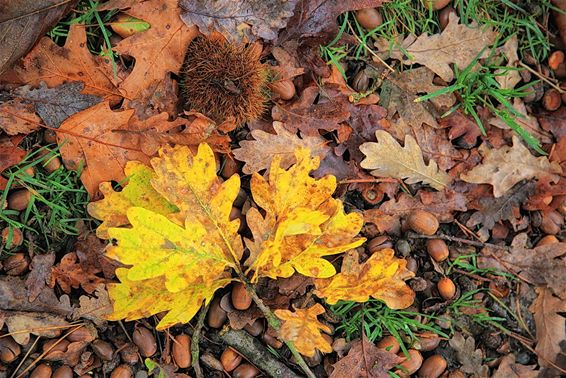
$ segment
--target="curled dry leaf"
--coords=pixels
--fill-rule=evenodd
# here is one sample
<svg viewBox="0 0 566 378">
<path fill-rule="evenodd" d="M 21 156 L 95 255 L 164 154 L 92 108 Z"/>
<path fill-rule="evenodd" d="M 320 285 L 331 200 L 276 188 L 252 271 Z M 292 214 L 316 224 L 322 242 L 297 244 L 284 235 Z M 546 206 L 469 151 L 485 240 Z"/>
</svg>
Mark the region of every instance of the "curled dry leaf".
<svg viewBox="0 0 566 378">
<path fill-rule="evenodd" d="M 360 164 L 362 168 L 369 169 L 373 169 L 372 175 L 380 177 L 390 177 L 406 179 L 409 184 L 423 182 L 438 190 L 444 189 L 451 181 L 450 177 L 444 172 L 439 170 L 438 166 L 434 160 L 430 160 L 428 166 L 424 161 L 421 150 L 413 137 L 407 135 L 405 138 L 405 144 L 402 148 L 397 141 L 387 132 L 379 129 L 376 133 L 377 143 L 368 142 L 361 145 L 360 150 L 367 156 Z"/>
<path fill-rule="evenodd" d="M 77 254 L 73 252 L 63 256 L 59 264 L 55 265 L 51 270 L 51 273 L 48 279 L 48 284 L 52 289 L 57 283 L 65 293 L 69 294 L 72 288 L 76 288 L 82 287 L 88 294 L 93 293 L 99 283 L 105 283 L 104 279 L 96 275 L 100 270 L 95 268 L 95 270 L 88 269 L 84 269 L 80 261 L 78 261 Z"/>
<path fill-rule="evenodd" d="M 331 333 L 331 328 L 317 320 L 317 316 L 325 312 L 324 308 L 321 304 L 318 303 L 306 309 L 295 309 L 295 311 L 283 310 L 274 310 L 275 315 L 283 321 L 279 331 L 279 335 L 284 341 L 293 342 L 298 352 L 309 357 L 313 357 L 317 349 L 324 353 L 328 353 L 332 352 L 332 348 L 328 340 L 322 336 L 321 331 Z"/>
<path fill-rule="evenodd" d="M 273 125 L 276 134 L 267 133 L 261 130 L 253 130 L 251 133 L 255 140 L 251 141 L 245 140 L 240 142 L 241 148 L 233 150 L 235 159 L 246 162 L 242 170 L 246 174 L 251 174 L 267 168 L 271 165 L 272 161 L 275 156 L 281 156 L 281 168 L 286 169 L 296 162 L 295 155 L 296 148 L 306 148 L 310 150 L 312 155 L 321 159 L 331 150 L 326 144 L 327 143 L 321 136 L 305 136 L 301 138 L 294 133 L 287 131 L 281 122 L 274 122 Z"/>
<path fill-rule="evenodd" d="M 342 202 L 331 197 L 337 186 L 335 176 L 326 176 L 320 179 L 310 178 L 309 173 L 319 167 L 319 158 L 311 158 L 308 149 L 298 149 L 295 153 L 297 163 L 286 171 L 281 166 L 281 157 L 277 156 L 273 159 L 267 179 L 256 173 L 252 176 L 251 187 L 254 201 L 265 211 L 265 217 L 255 208 L 248 210 L 246 218 L 254 239 L 245 241 L 251 253 L 247 263 L 254 272 L 252 282 L 263 276 L 274 278 L 281 277 L 289 277 L 296 271 L 306 276 L 321 278 L 330 277 L 336 273 L 334 266 L 323 257 L 340 253 L 360 245 L 364 242 L 365 238 L 356 238 L 363 224 L 363 218 L 357 213 L 345 214 Z"/>
<path fill-rule="evenodd" d="M 562 169 L 557 162 L 550 162 L 547 157 L 543 156 L 539 157 L 534 157 L 522 143 L 517 136 L 513 136 L 513 146 L 503 146 L 497 149 L 489 148 L 485 142 L 478 148 L 483 157 L 482 164 L 461 175 L 461 179 L 467 182 L 479 184 L 486 183 L 493 185 L 493 189 L 494 197 L 499 198 L 521 180 L 534 178 L 541 179 L 549 179 L 554 182 L 557 182 L 562 174 Z"/>
<path fill-rule="evenodd" d="M 495 71 L 496 79 L 502 89 L 513 89 L 521 80 L 521 76 L 516 68 L 519 62 L 519 58 L 517 53 L 518 45 L 518 39 L 516 34 L 510 37 L 501 48 L 501 52 L 505 57 L 507 61 L 507 64 L 505 68 L 501 68 Z M 519 100 L 519 98 L 515 98 L 514 100 Z"/>
<path fill-rule="evenodd" d="M 409 307 L 414 301 L 415 293 L 404 281 L 415 276 L 406 267 L 406 260 L 394 257 L 394 251 L 387 248 L 372 254 L 369 259 L 361 264 L 358 261 L 359 257 L 356 251 L 351 252 L 343 259 L 341 271 L 332 278 L 315 280 L 315 295 L 325 299 L 327 303 L 334 304 L 341 300 L 353 301 L 362 303 L 368 301 L 370 297 L 384 301 L 388 307 L 395 309 L 401 309 Z"/>
<path fill-rule="evenodd" d="M 97 286 L 94 295 L 87 296 L 86 294 L 79 297 L 79 306 L 74 309 L 71 315 L 72 320 L 76 320 L 82 318 L 90 320 L 99 328 L 105 328 L 107 317 L 111 314 L 113 309 L 106 286 L 103 283 Z"/>
<path fill-rule="evenodd" d="M 430 35 L 423 34 L 418 37 L 410 35 L 401 44 L 402 48 L 396 48 L 390 51 L 390 55 L 408 65 L 418 63 L 427 67 L 447 82 L 453 81 L 454 75 L 451 64 L 455 64 L 461 70 L 467 67 L 477 57 L 483 58 L 488 56 L 490 52 L 486 47 L 490 46 L 495 41 L 497 34 L 492 27 L 482 29 L 472 22 L 470 26 L 459 24 L 459 18 L 454 13 L 450 13 L 448 26 L 439 34 Z M 387 51 L 390 44 L 386 41 L 380 40 L 376 44 L 380 51 Z"/>
</svg>

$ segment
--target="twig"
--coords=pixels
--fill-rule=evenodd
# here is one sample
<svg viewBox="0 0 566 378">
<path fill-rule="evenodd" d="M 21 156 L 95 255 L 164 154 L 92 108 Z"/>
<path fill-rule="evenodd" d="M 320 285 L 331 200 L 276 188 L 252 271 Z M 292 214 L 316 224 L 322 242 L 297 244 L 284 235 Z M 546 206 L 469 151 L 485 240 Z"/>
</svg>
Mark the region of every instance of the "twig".
<svg viewBox="0 0 566 378">
<path fill-rule="evenodd" d="M 371 49 L 367 46 L 367 44 L 362 41 L 357 35 L 350 24 L 348 23 L 350 29 L 355 39 L 375 58 L 382 64 L 391 72 L 395 72 L 394 68 L 392 67 L 388 64 L 379 56 Z"/>
<path fill-rule="evenodd" d="M 555 89 L 560 93 L 565 93 L 566 91 L 550 81 L 550 80 L 541 74 L 522 62 L 519 62 L 519 65 L 526 69 L 533 74 L 543 81 L 545 82 Z"/>
<path fill-rule="evenodd" d="M 507 246 L 503 246 L 490 243 L 475 241 L 451 236 L 443 234 L 442 233 L 429 236 L 430 235 L 425 235 L 419 234 L 412 232 L 408 232 L 407 235 L 409 238 L 418 239 L 440 239 L 448 241 L 460 243 L 470 245 L 477 247 L 486 247 L 508 251 L 510 252 L 512 249 Z"/>
<path fill-rule="evenodd" d="M 264 304 L 262 300 L 257 294 L 254 288 L 244 274 L 241 269 L 237 268 L 236 271 L 239 277 L 240 281 L 244 283 L 247 291 L 254 302 L 267 319 L 269 325 L 276 330 L 279 330 L 281 326 L 281 322 L 279 320 L 268 307 Z M 297 363 L 309 378 L 316 378 L 313 372 L 312 372 L 303 358 L 297 350 L 292 342 L 285 341 L 285 343 L 291 352 Z"/>
<path fill-rule="evenodd" d="M 199 314 L 198 320 L 193 332 L 191 346 L 192 366 L 195 372 L 196 378 L 204 378 L 202 370 L 199 363 L 199 353 L 200 355 L 199 346 L 200 338 L 202 329 L 204 326 L 204 322 L 208 311 L 209 305 L 202 308 Z"/>
<path fill-rule="evenodd" d="M 241 330 L 236 330 L 226 327 L 215 335 L 229 346 L 235 349 L 240 353 L 248 360 L 269 376 L 273 377 L 290 378 L 298 378 L 300 377 L 283 363 L 276 359 L 265 347 L 260 341 L 246 332 Z"/>
</svg>

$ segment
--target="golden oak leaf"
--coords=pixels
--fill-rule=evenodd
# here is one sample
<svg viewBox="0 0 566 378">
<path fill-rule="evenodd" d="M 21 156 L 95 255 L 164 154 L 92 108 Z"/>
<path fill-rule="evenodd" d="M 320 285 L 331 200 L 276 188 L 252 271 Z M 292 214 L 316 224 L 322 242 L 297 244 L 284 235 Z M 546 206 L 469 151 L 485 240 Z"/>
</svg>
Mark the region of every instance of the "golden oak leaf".
<svg viewBox="0 0 566 378">
<path fill-rule="evenodd" d="M 300 148 L 295 151 L 296 164 L 286 170 L 281 167 L 281 156 L 274 156 L 267 179 L 256 173 L 251 178 L 251 189 L 254 201 L 265 211 L 265 217 L 255 208 L 250 209 L 246 215 L 248 224 L 254 237 L 253 241 L 247 240 L 246 244 L 250 251 L 250 256 L 247 263 L 254 272 L 253 281 L 263 276 L 274 278 L 279 277 L 289 277 L 296 271 L 305 276 L 321 278 L 330 277 L 336 273 L 334 266 L 323 257 L 340 253 L 359 246 L 364 242 L 365 238 L 355 238 L 363 224 L 363 218 L 357 213 L 345 214 L 342 202 L 331 197 L 336 187 L 336 177 L 328 175 L 320 179 L 310 178 L 309 173 L 319 167 L 319 158 L 310 156 L 309 150 Z"/>
<path fill-rule="evenodd" d="M 478 184 L 485 183 L 493 185 L 493 195 L 497 198 L 502 196 L 516 184 L 523 179 L 527 179 L 536 178 L 540 180 L 545 179 L 554 182 L 558 182 L 563 172 L 561 166 L 556 162 L 550 162 L 546 156 L 534 157 L 522 143 L 517 136 L 513 136 L 513 145 L 496 148 L 489 148 L 485 142 L 479 147 L 479 151 L 483 158 L 482 164 L 475 167 L 468 172 L 461 175 L 460 178 L 464 181 Z"/>
<path fill-rule="evenodd" d="M 306 356 L 311 357 L 315 355 L 317 349 L 323 352 L 328 353 L 332 352 L 332 348 L 328 340 L 324 338 L 320 331 L 331 333 L 331 328 L 317 320 L 317 315 L 323 314 L 325 310 L 321 304 L 317 303 L 308 309 L 297 309 L 293 312 L 288 310 L 274 310 L 275 315 L 283 321 L 278 335 L 285 341 L 293 342 L 298 352 Z"/>
<path fill-rule="evenodd" d="M 375 176 L 406 179 L 407 183 L 412 184 L 419 182 L 423 182 L 438 190 L 442 190 L 449 184 L 451 180 L 449 176 L 438 168 L 437 164 L 434 160 L 430 159 L 429 164 L 425 164 L 421 150 L 413 137 L 408 135 L 405 138 L 404 148 L 387 132 L 383 130 L 377 130 L 376 135 L 378 143 L 370 142 L 365 143 L 360 146 L 360 151 L 367 156 L 360 164 L 361 168 L 372 169 L 371 174 Z"/>
<path fill-rule="evenodd" d="M 14 68 L 23 83 L 38 87 L 41 82 L 45 82 L 48 87 L 52 88 L 66 82 L 79 81 L 85 83 L 82 93 L 95 95 L 103 98 L 114 104 L 120 100 L 121 96 L 116 86 L 116 80 L 112 71 L 112 67 L 108 58 L 92 55 L 87 48 L 86 39 L 86 30 L 84 25 L 75 24 L 70 26 L 69 34 L 63 47 L 58 46 L 48 37 L 43 37 L 35 47 L 23 58 L 23 67 Z"/>
<path fill-rule="evenodd" d="M 120 198 L 111 191 L 109 202 L 91 206 L 98 214 L 107 215 L 108 203 L 115 202 L 120 213 L 128 206 L 127 201 L 150 182 L 153 189 L 151 199 L 133 200 L 135 206 L 127 208 L 126 215 L 130 227 L 108 228 L 107 235 L 116 240 L 116 244 L 108 249 L 107 255 L 130 267 L 118 269 L 117 273 L 120 283 L 109 285 L 109 291 L 114 307 L 113 319 L 136 319 L 163 311 L 169 311 L 159 324 L 157 329 L 164 329 L 177 323 L 189 321 L 199 309 L 203 301 L 210 301 L 215 291 L 231 281 L 227 268 L 235 267 L 243 252 L 242 242 L 238 234 L 239 220 L 230 221 L 232 205 L 239 191 L 239 177 L 235 176 L 223 182 L 216 176 L 216 166 L 213 150 L 203 143 L 194 157 L 187 146 L 163 147 L 159 152 L 159 156 L 150 160 L 154 170 L 153 178 L 141 169 L 142 176 L 135 179 L 133 190 Z M 168 204 L 174 205 L 179 211 L 168 213 Z M 137 206 L 142 204 L 153 206 L 150 210 Z"/>
<path fill-rule="evenodd" d="M 414 302 L 415 294 L 404 281 L 415 275 L 406 268 L 407 260 L 395 258 L 393 249 L 383 249 L 371 255 L 369 259 L 362 264 L 358 264 L 358 253 L 353 251 L 346 255 L 342 263 L 341 272 L 331 278 L 314 280 L 316 288 L 315 295 L 325 299 L 327 303 L 334 304 L 340 300 L 347 300 L 359 302 L 366 302 L 370 297 L 384 301 L 389 308 L 396 309 L 407 308 Z"/>
<path fill-rule="evenodd" d="M 291 166 L 295 161 L 295 150 L 298 148 L 310 148 L 312 156 L 318 156 L 322 159 L 330 150 L 323 138 L 319 136 L 306 136 L 299 138 L 296 134 L 285 129 L 282 123 L 276 121 L 272 123 L 276 134 L 271 134 L 261 130 L 253 130 L 251 133 L 255 140 L 245 140 L 240 142 L 241 148 L 233 150 L 235 159 L 246 162 L 242 170 L 246 174 L 250 174 L 268 168 L 275 156 L 281 156 L 281 166 L 286 169 Z"/>
<path fill-rule="evenodd" d="M 175 211 L 177 208 L 165 200 L 150 184 L 151 179 L 155 177 L 154 171 L 145 165 L 135 161 L 126 162 L 124 172 L 127 178 L 127 182 L 124 188 L 120 191 L 115 191 L 110 182 L 104 182 L 100 184 L 99 189 L 104 196 L 102 200 L 95 202 L 89 204 L 87 208 L 90 215 L 95 218 L 104 221 L 99 226 L 96 231 L 97 236 L 102 239 L 108 239 L 108 229 L 111 227 L 116 227 L 128 225 L 127 210 L 132 207 L 140 207 L 151 210 L 159 214 L 165 215 Z"/>
</svg>

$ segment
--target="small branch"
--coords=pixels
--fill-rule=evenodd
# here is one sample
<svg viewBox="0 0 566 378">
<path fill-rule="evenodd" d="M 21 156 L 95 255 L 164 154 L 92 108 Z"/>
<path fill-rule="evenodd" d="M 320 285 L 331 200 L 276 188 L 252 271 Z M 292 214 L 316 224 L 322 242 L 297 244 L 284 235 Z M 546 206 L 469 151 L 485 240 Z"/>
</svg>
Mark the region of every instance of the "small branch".
<svg viewBox="0 0 566 378">
<path fill-rule="evenodd" d="M 481 248 L 486 247 L 508 251 L 512 250 L 510 247 L 476 241 L 455 237 L 443 234 L 427 235 L 418 234 L 413 232 L 408 232 L 407 235 L 409 238 L 418 239 L 440 239 L 448 241 L 460 243 L 470 245 Z"/>
<path fill-rule="evenodd" d="M 241 269 L 235 269 L 239 277 L 240 281 L 244 283 L 247 291 L 254 302 L 267 319 L 269 325 L 276 330 L 280 330 L 281 323 L 277 317 L 273 313 L 263 302 L 256 293 L 255 289 L 243 273 Z M 309 378 L 316 378 L 316 377 L 295 347 L 292 342 L 285 341 L 286 346 L 289 348 L 297 363 Z"/>
<path fill-rule="evenodd" d="M 242 330 L 236 330 L 226 327 L 225 329 L 215 334 L 220 340 L 240 353 L 248 360 L 269 376 L 273 377 L 290 378 L 299 378 L 300 376 L 295 373 L 284 364 L 275 358 L 265 347 L 259 340 Z"/>
<path fill-rule="evenodd" d="M 555 89 L 560 93 L 565 93 L 564 89 L 561 88 L 557 85 L 549 80 L 549 79 L 522 62 L 519 62 L 519 65 L 527 70 L 536 76 L 540 79 L 548 84 Z"/>
<path fill-rule="evenodd" d="M 195 372 L 196 378 L 204 378 L 202 370 L 199 363 L 199 353 L 200 355 L 199 347 L 200 337 L 201 333 L 208 310 L 209 306 L 207 305 L 201 309 L 192 337 L 191 344 L 191 348 L 192 366 Z"/>
</svg>

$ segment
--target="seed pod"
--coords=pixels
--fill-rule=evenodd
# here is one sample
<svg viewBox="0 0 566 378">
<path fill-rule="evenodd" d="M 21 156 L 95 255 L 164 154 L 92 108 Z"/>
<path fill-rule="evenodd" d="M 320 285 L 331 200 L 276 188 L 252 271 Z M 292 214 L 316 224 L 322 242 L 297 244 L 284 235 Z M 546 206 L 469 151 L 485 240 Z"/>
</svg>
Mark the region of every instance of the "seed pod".
<svg viewBox="0 0 566 378">
<path fill-rule="evenodd" d="M 221 328 L 227 319 L 227 313 L 220 306 L 220 298 L 216 297 L 212 301 L 207 314 L 207 322 L 210 327 L 215 328 Z"/>
<path fill-rule="evenodd" d="M 432 214 L 426 211 L 422 210 L 413 210 L 408 216 L 406 221 L 409 228 L 415 232 L 426 235 L 431 235 L 435 234 L 439 227 L 439 223 L 437 218 Z"/>
<path fill-rule="evenodd" d="M 259 375 L 260 371 L 254 366 L 250 364 L 246 363 L 239 366 L 233 371 L 232 378 L 253 378 Z"/>
<path fill-rule="evenodd" d="M 191 350 L 190 352 L 191 344 L 191 339 L 189 335 L 181 334 L 176 336 L 173 343 L 172 354 L 176 365 L 180 368 L 188 368 L 191 364 Z"/>
<path fill-rule="evenodd" d="M 10 363 L 16 360 L 21 352 L 21 348 L 19 344 L 15 342 L 15 340 L 11 336 L 7 336 L 0 339 L 0 361 L 6 363 Z"/>
<path fill-rule="evenodd" d="M 560 242 L 556 237 L 555 235 L 546 235 L 537 242 L 536 247 L 544 246 L 547 245 L 556 244 Z"/>
<path fill-rule="evenodd" d="M 12 192 L 8 195 L 7 200 L 8 208 L 12 210 L 21 211 L 25 210 L 27 208 L 31 198 L 31 193 L 26 189 L 17 190 Z"/>
<path fill-rule="evenodd" d="M 437 348 L 441 340 L 439 336 L 432 332 L 427 332 L 420 335 L 417 342 L 413 347 L 418 350 L 422 352 L 432 351 Z"/>
<path fill-rule="evenodd" d="M 36 367 L 31 373 L 29 377 L 30 378 L 51 378 L 52 376 L 52 368 L 48 365 L 43 363 L 36 366 Z"/>
<path fill-rule="evenodd" d="M 52 378 L 73 378 L 73 372 L 72 368 L 66 365 L 63 365 L 54 371 Z"/>
<path fill-rule="evenodd" d="M 454 283 L 451 279 L 447 277 L 442 277 L 437 284 L 438 291 L 442 298 L 446 300 L 452 299 L 454 296 L 456 292 L 456 287 Z"/>
<path fill-rule="evenodd" d="M 370 79 L 365 70 L 360 70 L 360 71 L 356 73 L 356 74 L 352 80 L 352 88 L 357 92 L 363 92 L 367 91 L 368 87 L 369 87 Z"/>
<path fill-rule="evenodd" d="M 438 10 L 442 9 L 447 6 L 450 2 L 452 0 L 424 0 L 424 3 L 425 7 L 429 8 L 432 7 L 432 10 Z"/>
<path fill-rule="evenodd" d="M 3 261 L 2 265 L 7 274 L 13 276 L 17 276 L 22 274 L 26 272 L 29 266 L 29 260 L 28 256 L 20 252 L 21 253 L 16 253 L 10 256 Z"/>
<path fill-rule="evenodd" d="M 222 365 L 227 372 L 230 372 L 235 369 L 239 366 L 242 360 L 242 356 L 233 349 L 228 346 L 223 352 L 220 358 Z"/>
<path fill-rule="evenodd" d="M 442 30 L 444 30 L 448 24 L 449 22 L 450 14 L 458 15 L 456 11 L 453 7 L 449 6 L 442 9 L 439 14 L 439 23 Z"/>
<path fill-rule="evenodd" d="M 419 378 L 438 378 L 446 370 L 447 366 L 447 361 L 440 355 L 432 355 L 425 360 L 422 365 L 417 374 Z"/>
<path fill-rule="evenodd" d="M 355 14 L 356 18 L 359 24 L 364 28 L 368 30 L 372 30 L 379 26 L 383 23 L 383 18 L 380 12 L 375 8 L 367 8 L 356 11 Z"/>
<path fill-rule="evenodd" d="M 400 357 L 405 357 L 405 360 L 399 364 L 401 368 L 394 372 L 401 377 L 408 377 L 413 374 L 422 366 L 423 358 L 420 352 L 414 349 L 409 349 L 408 352 L 409 356 L 408 358 L 402 353 L 399 354 Z"/>
<path fill-rule="evenodd" d="M 397 339 L 393 336 L 389 335 L 382 338 L 376 345 L 378 348 L 387 350 L 393 353 L 398 353 L 400 349 L 400 345 Z"/>
<path fill-rule="evenodd" d="M 427 251 L 430 256 L 437 262 L 441 262 L 447 259 L 449 255 L 449 251 L 448 247 L 445 242 L 441 239 L 429 239 L 426 243 Z"/>
<path fill-rule="evenodd" d="M 124 362 L 130 365 L 135 365 L 138 361 L 138 348 L 135 344 L 129 343 L 127 343 L 126 346 L 121 349 L 120 350 L 120 356 L 123 362 Z"/>
<path fill-rule="evenodd" d="M 126 364 L 121 364 L 114 369 L 110 375 L 110 378 L 131 378 L 133 373 L 132 374 L 132 370 L 130 366 Z"/>
<path fill-rule="evenodd" d="M 248 293 L 244 284 L 240 282 L 236 282 L 233 286 L 231 293 L 232 304 L 236 309 L 241 310 L 247 310 L 251 306 L 252 300 L 251 296 Z"/>
<path fill-rule="evenodd" d="M 277 95 L 281 99 L 286 101 L 291 99 L 295 96 L 296 90 L 294 85 L 292 81 L 287 79 L 283 79 L 285 80 L 280 80 L 270 83 L 270 87 L 273 93 Z"/>
<path fill-rule="evenodd" d="M 565 56 L 563 52 L 559 50 L 555 51 L 549 56 L 548 63 L 549 68 L 553 70 L 557 70 L 559 68 L 560 64 L 564 62 L 565 58 Z"/>
<path fill-rule="evenodd" d="M 132 337 L 133 341 L 139 349 L 139 353 L 144 357 L 149 357 L 156 353 L 157 349 L 157 345 L 156 340 L 152 332 L 146 328 L 142 326 L 137 326 L 134 330 Z"/>
<path fill-rule="evenodd" d="M 551 88 L 544 93 L 543 100 L 542 100 L 544 108 L 549 111 L 553 111 L 557 110 L 560 106 L 562 102 L 561 94 L 555 89 Z"/>
<path fill-rule="evenodd" d="M 111 344 L 103 340 L 97 339 L 92 342 L 91 346 L 94 352 L 98 357 L 104 361 L 108 361 L 112 360 L 114 353 L 114 352 L 113 348 Z"/>
</svg>

